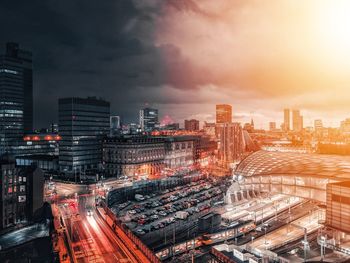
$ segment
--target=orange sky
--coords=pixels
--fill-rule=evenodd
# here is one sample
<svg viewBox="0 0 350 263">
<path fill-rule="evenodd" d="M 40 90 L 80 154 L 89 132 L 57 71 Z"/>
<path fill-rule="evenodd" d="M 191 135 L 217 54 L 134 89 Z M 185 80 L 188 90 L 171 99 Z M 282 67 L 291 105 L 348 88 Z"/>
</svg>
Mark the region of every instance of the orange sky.
<svg viewBox="0 0 350 263">
<path fill-rule="evenodd" d="M 225 102 L 233 104 L 235 113 L 246 119 L 252 116 L 257 119 L 258 126 L 266 127 L 268 121 L 281 120 L 283 107 L 300 108 L 305 116 L 305 126 L 310 125 L 315 118 L 323 118 L 327 125 L 337 126 L 340 120 L 350 115 L 350 14 L 350 1 L 340 0 L 333 1 L 313 0 L 302 1 L 288 0 L 251 1 L 245 0 L 238 1 L 230 0 L 173 0 L 164 5 L 164 14 L 157 19 L 156 46 L 172 46 L 176 51 L 163 54 L 169 69 L 169 78 L 184 78 L 185 90 L 174 87 L 174 96 L 194 96 L 198 98 L 198 104 L 203 106 L 193 109 L 193 116 L 210 120 L 213 116 L 213 104 Z M 175 55 L 181 57 L 188 65 L 186 76 L 172 71 Z"/>
</svg>

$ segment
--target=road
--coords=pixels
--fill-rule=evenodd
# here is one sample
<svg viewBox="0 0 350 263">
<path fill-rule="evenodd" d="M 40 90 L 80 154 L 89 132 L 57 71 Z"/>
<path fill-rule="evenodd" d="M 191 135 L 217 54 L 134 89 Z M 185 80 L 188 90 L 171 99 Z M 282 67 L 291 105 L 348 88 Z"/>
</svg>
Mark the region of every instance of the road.
<svg viewBox="0 0 350 263">
<path fill-rule="evenodd" d="M 73 199 L 67 199 L 59 204 L 59 208 L 62 216 L 67 227 L 70 238 L 72 249 L 77 262 L 92 262 L 96 263 L 111 262 L 138 262 L 128 251 L 106 223 L 96 214 L 94 207 L 94 197 L 91 195 L 84 194 L 86 195 L 80 195 L 77 200 Z M 92 212 L 91 215 L 87 215 L 89 210 Z"/>
</svg>

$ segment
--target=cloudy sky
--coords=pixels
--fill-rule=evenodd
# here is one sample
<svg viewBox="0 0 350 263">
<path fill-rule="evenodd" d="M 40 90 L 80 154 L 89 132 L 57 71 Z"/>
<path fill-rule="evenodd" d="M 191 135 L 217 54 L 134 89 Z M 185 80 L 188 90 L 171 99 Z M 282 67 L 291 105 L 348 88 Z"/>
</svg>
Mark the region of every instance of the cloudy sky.
<svg viewBox="0 0 350 263">
<path fill-rule="evenodd" d="M 350 115 L 350 16 L 350 3 L 345 0 L 310 0 L 306 1 L 280 0 L 261 1 L 257 0 L 107 0 L 100 1 L 80 0 L 71 1 L 66 0 L 1 0 L 0 5 L 0 42 L 15 41 L 34 53 L 35 127 L 47 126 L 51 122 L 57 120 L 57 98 L 68 96 L 99 96 L 111 101 L 113 114 L 121 115 L 125 121 L 137 121 L 138 110 L 146 104 L 158 107 L 162 116 L 168 115 L 176 122 L 191 117 L 209 121 L 214 120 L 215 103 L 231 103 L 237 121 L 247 121 L 253 116 L 257 127 L 266 127 L 269 121 L 281 121 L 283 107 L 299 108 L 304 115 L 305 125 L 312 125 L 314 118 L 323 118 L 326 125 L 337 126 L 340 120 Z"/>
</svg>

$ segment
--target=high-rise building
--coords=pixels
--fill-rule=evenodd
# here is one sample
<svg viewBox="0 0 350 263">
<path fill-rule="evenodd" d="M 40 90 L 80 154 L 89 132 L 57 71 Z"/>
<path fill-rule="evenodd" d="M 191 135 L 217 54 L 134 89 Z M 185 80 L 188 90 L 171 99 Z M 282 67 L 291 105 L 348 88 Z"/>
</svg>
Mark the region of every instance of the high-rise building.
<svg viewBox="0 0 350 263">
<path fill-rule="evenodd" d="M 7 152 L 15 154 L 15 148 L 23 136 L 24 132 L 31 132 L 33 128 L 33 91 L 32 68 L 32 54 L 31 52 L 20 49 L 18 43 L 7 43 L 5 54 L 0 56 L 0 154 Z"/>
<path fill-rule="evenodd" d="M 71 177 L 78 178 L 77 175 L 84 179 L 92 172 L 96 171 L 101 167 L 102 159 L 102 138 L 109 133 L 110 121 L 110 103 L 106 101 L 94 97 L 82 98 L 75 98 L 65 98 L 59 99 L 59 127 L 61 139 L 59 146 L 59 163 L 60 171 Z"/>
<path fill-rule="evenodd" d="M 300 111 L 298 110 L 293 110 L 293 117 L 292 115 L 293 119 L 293 131 L 298 132 L 302 131 L 303 129 L 303 116 L 300 115 Z"/>
<path fill-rule="evenodd" d="M 117 134 L 118 132 L 121 128 L 120 120 L 120 116 L 110 116 L 110 134 L 113 135 Z"/>
<path fill-rule="evenodd" d="M 271 131 L 275 131 L 276 129 L 276 122 L 269 122 L 269 130 Z"/>
<path fill-rule="evenodd" d="M 233 163 L 241 160 L 245 148 L 242 128 L 239 123 L 222 123 L 220 124 L 216 124 L 216 130 L 219 142 L 218 149 L 218 157 L 220 162 L 225 166 L 229 166 Z"/>
<path fill-rule="evenodd" d="M 143 131 L 149 132 L 155 129 L 158 124 L 158 109 L 150 108 L 143 108 L 145 109 L 141 109 L 139 115 L 139 121 L 142 132 Z"/>
<path fill-rule="evenodd" d="M 285 131 L 289 131 L 290 129 L 290 110 L 288 109 L 284 109 L 284 117 L 283 130 Z"/>
<path fill-rule="evenodd" d="M 193 119 L 189 120 L 185 120 L 184 122 L 185 130 L 192 131 L 198 131 L 199 129 L 199 120 Z"/>
<path fill-rule="evenodd" d="M 232 106 L 227 104 L 218 104 L 220 105 L 216 105 L 216 123 L 232 123 Z"/>
</svg>

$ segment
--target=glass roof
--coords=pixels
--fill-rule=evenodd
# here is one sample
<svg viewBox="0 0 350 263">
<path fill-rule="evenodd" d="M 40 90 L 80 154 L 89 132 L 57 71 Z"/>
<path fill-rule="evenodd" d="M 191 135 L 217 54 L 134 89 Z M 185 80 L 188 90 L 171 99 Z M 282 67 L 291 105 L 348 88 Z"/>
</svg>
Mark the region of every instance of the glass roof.
<svg viewBox="0 0 350 263">
<path fill-rule="evenodd" d="M 317 154 L 297 153 L 288 152 L 266 151 L 262 150 L 254 153 L 245 158 L 237 167 L 235 171 L 236 175 L 248 176 L 271 175 L 281 175 L 286 174 L 306 176 L 317 176 L 331 178 L 346 178 L 350 179 L 350 156 L 330 155 Z"/>
</svg>

